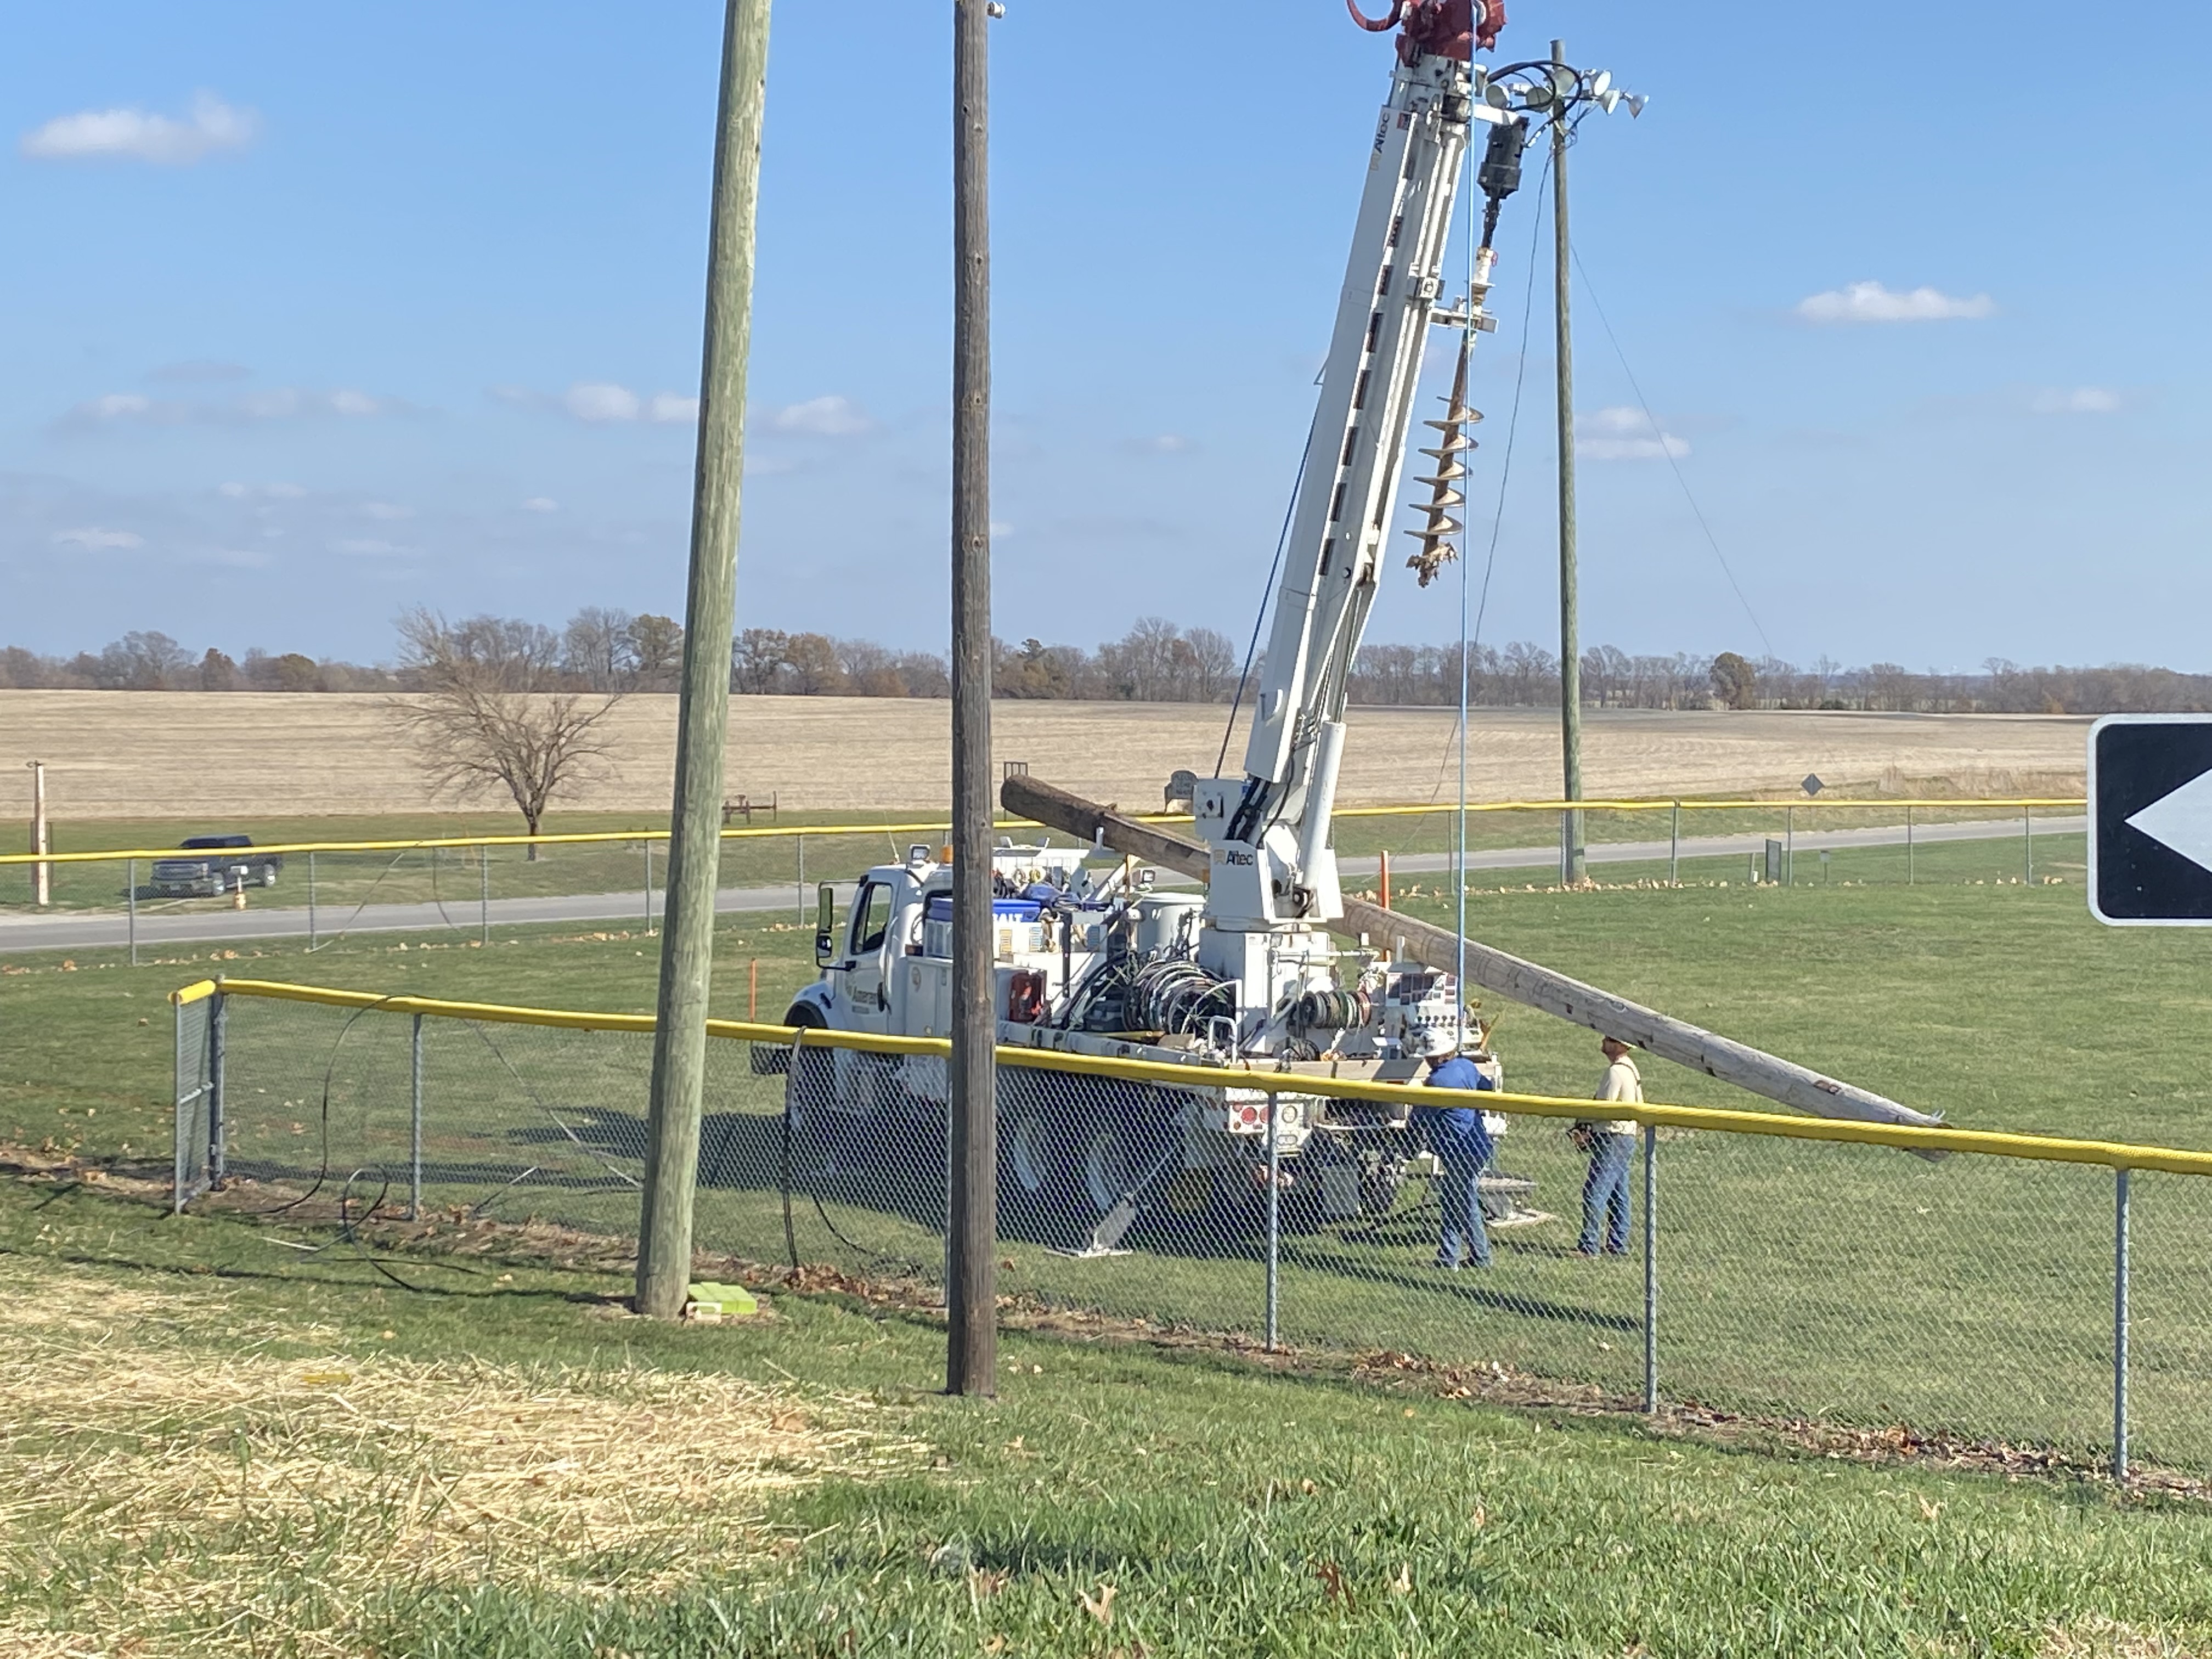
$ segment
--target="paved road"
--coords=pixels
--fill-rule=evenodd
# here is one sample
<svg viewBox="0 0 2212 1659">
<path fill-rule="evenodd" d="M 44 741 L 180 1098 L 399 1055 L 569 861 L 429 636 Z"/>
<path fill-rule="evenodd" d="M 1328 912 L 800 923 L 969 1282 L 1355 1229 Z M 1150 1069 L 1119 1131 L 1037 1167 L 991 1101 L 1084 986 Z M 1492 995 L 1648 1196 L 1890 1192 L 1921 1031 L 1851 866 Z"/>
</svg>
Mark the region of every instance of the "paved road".
<svg viewBox="0 0 2212 1659">
<path fill-rule="evenodd" d="M 308 936 L 308 912 L 302 908 L 140 913 L 136 928 L 140 949 L 180 943 L 222 943 Z M 0 953 L 118 947 L 129 942 L 129 918 L 114 913 L 72 911 L 9 916 L 0 921 Z M 465 902 L 323 907 L 315 919 L 320 938 L 362 933 L 428 933 L 447 928 L 472 937 L 483 921 L 477 905 Z M 588 922 L 642 923 L 647 911 L 645 894 L 635 891 L 492 900 L 488 919 L 495 927 Z M 804 916 L 811 895 L 791 885 L 722 889 L 716 902 L 719 913 Z M 1902 845 L 1905 830 L 1897 826 L 1799 833 L 1795 846 L 1804 851 Z M 1913 833 L 1917 844 L 2003 839 L 2021 835 L 2017 819 L 1919 825 Z M 1557 847 L 1470 850 L 1469 871 L 1557 870 Z M 1767 838 L 1764 833 L 1684 837 L 1679 852 L 1684 860 L 1759 853 Z M 1587 854 L 1591 864 L 1664 861 L 1669 843 L 1662 840 L 1592 843 Z M 1393 875 L 1449 871 L 1449 854 L 1394 856 Z M 2037 819 L 2037 835 L 2083 833 L 2086 818 Z M 1345 876 L 1373 876 L 1379 866 L 1375 858 L 1350 858 L 1342 862 Z M 654 892 L 651 911 L 657 924 L 664 893 Z M 1164 884 L 1190 884 L 1170 877 Z"/>
</svg>

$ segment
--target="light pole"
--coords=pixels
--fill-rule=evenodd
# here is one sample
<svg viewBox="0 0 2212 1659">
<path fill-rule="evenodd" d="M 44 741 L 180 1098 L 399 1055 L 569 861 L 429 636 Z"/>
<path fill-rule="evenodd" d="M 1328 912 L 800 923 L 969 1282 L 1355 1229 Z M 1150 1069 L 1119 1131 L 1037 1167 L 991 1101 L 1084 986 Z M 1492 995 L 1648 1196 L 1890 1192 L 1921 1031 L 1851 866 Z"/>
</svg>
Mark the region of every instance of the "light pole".
<svg viewBox="0 0 2212 1659">
<path fill-rule="evenodd" d="M 1566 64 L 1564 42 L 1554 40 L 1549 59 L 1503 66 L 1491 71 L 1483 96 L 1494 108 L 1523 112 L 1550 127 L 1553 198 L 1558 523 L 1561 631 L 1560 665 L 1564 799 L 1571 802 L 1582 799 L 1577 549 L 1570 291 L 1571 262 L 1566 158 L 1571 138 L 1592 108 L 1608 114 L 1626 101 L 1632 116 L 1640 115 L 1647 100 L 1613 87 L 1610 71 L 1582 72 Z M 1561 854 L 1563 883 L 1578 883 L 1587 877 L 1583 813 L 1571 808 L 1563 815 Z"/>
</svg>

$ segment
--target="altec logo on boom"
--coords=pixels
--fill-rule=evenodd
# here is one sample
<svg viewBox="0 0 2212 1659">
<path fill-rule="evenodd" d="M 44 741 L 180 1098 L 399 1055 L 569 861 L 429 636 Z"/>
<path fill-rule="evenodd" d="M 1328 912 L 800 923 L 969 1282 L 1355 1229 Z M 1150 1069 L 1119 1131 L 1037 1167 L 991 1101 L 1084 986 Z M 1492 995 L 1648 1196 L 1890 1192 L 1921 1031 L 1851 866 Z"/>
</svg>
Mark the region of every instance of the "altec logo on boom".
<svg viewBox="0 0 2212 1659">
<path fill-rule="evenodd" d="M 2090 806 L 2089 903 L 2097 920 L 2115 926 L 2212 926 L 2212 715 L 2122 715 L 2099 720 L 2090 730 L 2088 771 Z"/>
</svg>

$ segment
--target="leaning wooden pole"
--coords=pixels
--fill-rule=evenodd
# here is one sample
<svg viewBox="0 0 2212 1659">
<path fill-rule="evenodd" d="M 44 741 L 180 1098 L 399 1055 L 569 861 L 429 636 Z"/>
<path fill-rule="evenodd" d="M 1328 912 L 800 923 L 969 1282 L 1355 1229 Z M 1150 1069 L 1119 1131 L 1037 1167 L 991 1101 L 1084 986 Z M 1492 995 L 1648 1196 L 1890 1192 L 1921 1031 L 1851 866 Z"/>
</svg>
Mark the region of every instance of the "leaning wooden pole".
<svg viewBox="0 0 2212 1659">
<path fill-rule="evenodd" d="M 1329 925 L 1341 932 L 1368 934 L 1381 947 L 1402 947 L 1407 957 L 1454 973 L 1463 958 L 1466 983 L 1620 1039 L 1762 1097 L 1820 1116 L 1933 1127 L 1940 1121 L 1876 1094 L 1683 1022 L 1472 939 L 1462 943 L 1451 931 L 1361 899 L 1346 899 L 1342 920 Z M 1140 823 L 1030 776 L 1006 779 L 1002 796 L 1007 811 L 1100 845 L 1205 881 L 1211 863 L 1207 848 L 1154 825 Z"/>
<path fill-rule="evenodd" d="M 954 11 L 955 217 L 955 306 L 952 549 L 953 997 L 951 1064 L 950 1183 L 947 1237 L 948 1393 L 988 1397 L 996 1392 L 995 957 L 993 940 L 989 479 L 989 237 L 988 201 L 988 7 L 985 0 L 956 0 Z"/>
<path fill-rule="evenodd" d="M 677 757 L 635 1291 L 636 1310 L 659 1318 L 680 1315 L 688 1292 L 701 1117 L 729 696 L 730 643 L 733 629 L 757 207 L 770 0 L 726 0 L 711 209 L 703 352 Z"/>
</svg>

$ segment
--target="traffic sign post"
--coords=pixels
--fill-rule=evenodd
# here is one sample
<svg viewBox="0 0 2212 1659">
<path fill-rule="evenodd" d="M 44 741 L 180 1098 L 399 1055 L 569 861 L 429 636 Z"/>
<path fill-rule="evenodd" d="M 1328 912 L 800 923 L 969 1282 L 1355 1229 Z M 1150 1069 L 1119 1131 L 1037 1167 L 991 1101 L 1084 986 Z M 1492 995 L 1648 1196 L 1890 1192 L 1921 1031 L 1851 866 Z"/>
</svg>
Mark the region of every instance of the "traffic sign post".
<svg viewBox="0 0 2212 1659">
<path fill-rule="evenodd" d="M 2089 820 L 2088 900 L 2093 915 L 2110 926 L 2212 927 L 2212 715 L 2118 715 L 2100 720 L 2090 729 L 2088 768 Z"/>
</svg>

